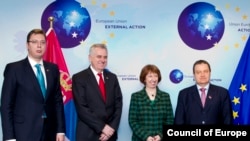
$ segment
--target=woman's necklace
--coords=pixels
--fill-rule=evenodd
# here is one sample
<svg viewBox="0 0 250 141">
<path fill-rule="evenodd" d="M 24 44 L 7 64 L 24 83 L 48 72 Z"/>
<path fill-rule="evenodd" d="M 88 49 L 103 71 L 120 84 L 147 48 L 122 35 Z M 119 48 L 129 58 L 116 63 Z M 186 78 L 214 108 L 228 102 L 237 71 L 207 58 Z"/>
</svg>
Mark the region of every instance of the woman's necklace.
<svg viewBox="0 0 250 141">
<path fill-rule="evenodd" d="M 147 90 L 146 91 L 148 95 L 151 100 L 154 100 L 156 95 L 156 90 L 151 91 Z"/>
</svg>

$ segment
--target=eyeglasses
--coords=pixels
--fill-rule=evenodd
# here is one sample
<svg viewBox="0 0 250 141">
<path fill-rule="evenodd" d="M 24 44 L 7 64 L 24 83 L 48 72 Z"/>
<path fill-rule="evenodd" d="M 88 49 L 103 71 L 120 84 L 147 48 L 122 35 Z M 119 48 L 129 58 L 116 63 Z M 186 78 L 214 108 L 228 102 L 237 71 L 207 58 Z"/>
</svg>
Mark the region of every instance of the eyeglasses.
<svg viewBox="0 0 250 141">
<path fill-rule="evenodd" d="M 41 44 L 39 45 L 45 45 L 46 43 L 46 41 L 42 41 L 33 40 L 29 41 L 27 41 L 33 44 L 37 45 Z"/>
</svg>

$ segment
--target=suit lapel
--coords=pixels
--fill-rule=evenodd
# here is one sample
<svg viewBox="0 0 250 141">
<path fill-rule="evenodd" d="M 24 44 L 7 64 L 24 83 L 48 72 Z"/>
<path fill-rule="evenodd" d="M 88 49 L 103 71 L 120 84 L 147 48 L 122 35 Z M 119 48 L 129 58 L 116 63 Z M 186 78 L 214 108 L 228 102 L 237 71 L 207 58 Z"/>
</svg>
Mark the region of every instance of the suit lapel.
<svg viewBox="0 0 250 141">
<path fill-rule="evenodd" d="M 214 87 L 210 84 L 207 94 L 205 107 L 208 108 L 209 108 L 213 100 L 213 98 L 215 95 Z"/>
<path fill-rule="evenodd" d="M 88 71 L 89 77 L 89 81 L 93 87 L 93 90 L 97 92 L 93 92 L 93 94 L 97 94 L 97 98 L 98 96 L 100 100 L 104 102 L 102 97 L 101 92 L 99 89 L 98 83 L 96 79 L 95 75 L 90 68 L 89 66 Z M 105 89 L 106 87 L 106 80 L 105 82 Z"/>
<path fill-rule="evenodd" d="M 35 72 L 34 73 L 33 69 L 28 60 L 28 58 L 26 58 L 25 61 L 25 66 L 26 66 L 25 68 L 27 75 L 28 78 L 27 79 L 31 80 L 31 85 L 33 85 L 33 87 L 34 87 L 36 91 L 35 94 L 40 98 L 44 99 L 42 93 L 41 88 L 40 90 L 40 86 L 37 80 Z M 29 85 L 28 83 L 27 85 Z"/>
<path fill-rule="evenodd" d="M 196 85 L 194 87 L 193 85 L 192 92 L 193 90 L 192 94 L 193 92 L 194 102 L 195 102 L 200 106 L 202 107 L 202 105 L 200 97 L 199 92 Z"/>
<path fill-rule="evenodd" d="M 52 71 L 48 64 L 45 62 L 43 62 L 44 64 L 45 73 L 46 77 L 47 88 L 46 89 L 46 94 L 45 101 L 48 97 L 49 93 L 48 92 L 51 88 L 53 81 Z"/>
<path fill-rule="evenodd" d="M 108 101 L 110 96 L 109 95 L 109 90 L 110 92 L 109 88 L 113 88 L 108 85 L 110 84 L 109 81 L 110 83 L 109 79 L 110 79 L 107 72 L 105 71 L 103 71 L 104 77 L 105 86 L 106 94 L 106 104 Z"/>
</svg>

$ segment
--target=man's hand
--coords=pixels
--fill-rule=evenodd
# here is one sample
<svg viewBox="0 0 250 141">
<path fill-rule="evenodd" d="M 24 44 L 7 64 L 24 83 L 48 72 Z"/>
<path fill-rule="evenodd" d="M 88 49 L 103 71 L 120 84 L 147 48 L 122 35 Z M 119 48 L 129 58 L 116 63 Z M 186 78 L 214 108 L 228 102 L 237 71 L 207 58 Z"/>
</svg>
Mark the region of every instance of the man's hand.
<svg viewBox="0 0 250 141">
<path fill-rule="evenodd" d="M 109 138 L 114 134 L 115 130 L 113 128 L 106 124 L 103 129 L 102 132 L 103 133 Z"/>
<path fill-rule="evenodd" d="M 63 134 L 57 134 L 56 137 L 56 141 L 65 141 L 65 135 Z"/>
<path fill-rule="evenodd" d="M 100 136 L 99 140 L 102 141 L 107 141 L 109 139 L 108 136 L 106 136 L 103 132 Z"/>
<path fill-rule="evenodd" d="M 159 135 L 155 135 L 157 136 L 154 136 L 154 141 L 161 141 L 161 137 Z"/>
<path fill-rule="evenodd" d="M 154 141 L 154 138 L 151 136 L 147 136 L 149 137 L 145 140 L 148 141 Z"/>
</svg>

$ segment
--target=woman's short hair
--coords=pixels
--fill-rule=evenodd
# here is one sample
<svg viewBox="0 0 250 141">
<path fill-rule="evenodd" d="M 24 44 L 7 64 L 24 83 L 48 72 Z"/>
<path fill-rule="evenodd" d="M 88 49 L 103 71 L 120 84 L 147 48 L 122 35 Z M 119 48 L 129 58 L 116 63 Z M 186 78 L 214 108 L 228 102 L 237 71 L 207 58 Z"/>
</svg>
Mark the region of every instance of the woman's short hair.
<svg viewBox="0 0 250 141">
<path fill-rule="evenodd" d="M 145 84 L 146 75 L 151 72 L 154 73 L 156 73 L 158 76 L 158 82 L 162 81 L 161 80 L 161 74 L 159 68 L 155 65 L 151 64 L 147 64 L 149 65 L 144 66 L 141 71 L 140 75 L 140 79 L 139 77 L 141 83 Z"/>
</svg>

